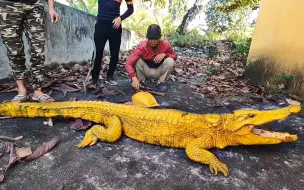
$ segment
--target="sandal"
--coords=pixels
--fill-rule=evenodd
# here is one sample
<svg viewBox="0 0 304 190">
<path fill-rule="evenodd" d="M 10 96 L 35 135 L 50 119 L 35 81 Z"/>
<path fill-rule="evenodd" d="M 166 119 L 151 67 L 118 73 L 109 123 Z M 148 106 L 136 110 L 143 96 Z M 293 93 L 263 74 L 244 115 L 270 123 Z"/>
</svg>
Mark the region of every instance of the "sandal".
<svg viewBox="0 0 304 190">
<path fill-rule="evenodd" d="M 24 95 L 20 94 L 16 95 L 11 101 L 21 101 L 19 102 L 25 101 L 29 98 L 28 97 Z"/>
<path fill-rule="evenodd" d="M 155 86 L 155 90 L 161 92 L 166 92 L 168 89 L 166 85 L 163 84 L 165 83 L 160 83 Z"/>
<path fill-rule="evenodd" d="M 55 101 L 53 98 L 46 94 L 43 94 L 38 97 L 32 97 L 33 100 L 38 101 L 42 103 L 43 102 L 51 102 Z M 46 101 L 46 100 L 50 100 L 51 101 Z"/>
</svg>

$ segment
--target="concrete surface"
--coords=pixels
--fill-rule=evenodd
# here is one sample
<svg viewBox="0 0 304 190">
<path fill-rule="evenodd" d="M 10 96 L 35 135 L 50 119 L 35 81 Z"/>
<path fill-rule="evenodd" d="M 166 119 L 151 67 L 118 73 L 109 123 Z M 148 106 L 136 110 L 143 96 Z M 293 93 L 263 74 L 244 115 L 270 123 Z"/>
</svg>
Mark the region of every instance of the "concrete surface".
<svg viewBox="0 0 304 190">
<path fill-rule="evenodd" d="M 55 8 L 60 17 L 59 22 L 55 24 L 51 23 L 50 17 L 49 17 L 47 5 L 46 4 L 45 13 L 46 17 L 45 21 L 46 25 L 46 43 L 45 48 L 46 64 L 53 63 L 85 62 L 91 59 L 94 48 L 94 44 L 93 37 L 96 20 L 95 16 L 87 14 L 83 12 L 61 4 L 56 2 Z M 0 36 L 0 79 L 8 76 L 11 74 L 11 70 L 6 53 L 6 48 Z M 127 29 L 123 29 L 122 38 L 121 51 L 130 50 L 136 43 L 136 33 Z M 28 42 L 24 34 L 23 37 L 27 62 L 26 62 L 29 66 L 29 49 Z M 109 51 L 109 46 L 107 42 L 105 49 L 105 51 Z"/>
<path fill-rule="evenodd" d="M 39 159 L 26 163 L 18 163 L 7 172 L 5 181 L 1 185 L 1 189 L 20 190 L 50 190 L 65 189 L 78 190 L 83 189 L 87 190 L 96 189 L 138 189 L 143 190 L 176 189 L 180 190 L 201 189 L 230 190 L 241 189 L 290 190 L 303 189 L 304 181 L 304 146 L 303 142 L 304 134 L 304 119 L 298 116 L 293 116 L 284 121 L 272 123 L 264 127 L 276 130 L 299 134 L 299 141 L 293 143 L 269 146 L 228 147 L 223 150 L 213 150 L 219 159 L 226 163 L 230 169 L 230 175 L 227 179 L 221 175 L 213 176 L 210 172 L 208 166 L 199 164 L 191 161 L 186 157 L 184 150 L 168 148 L 141 143 L 125 137 L 113 144 L 99 142 L 96 146 L 80 150 L 75 147 L 82 139 L 85 131 L 74 131 L 69 129 L 69 121 L 54 120 L 54 127 L 43 126 L 42 119 L 30 119 L 26 118 L 16 119 L 0 120 L 0 134 L 15 137 L 23 134 L 24 138 L 21 142 L 35 149 L 38 145 L 59 135 L 62 141 L 51 151 Z M 201 95 L 193 94 L 186 85 L 170 82 L 172 91 L 164 97 L 155 96 L 158 102 L 164 106 L 199 113 L 229 112 L 235 109 L 249 107 L 245 105 L 235 104 L 220 108 L 211 108 L 206 105 L 206 101 Z M 129 101 L 132 94 L 126 79 L 121 79 L 119 89 L 127 93 L 126 95 L 107 96 L 105 100 L 114 102 Z M 78 93 L 70 93 L 67 97 L 63 97 L 61 93 L 57 92 L 52 95 L 59 101 L 73 97 L 81 99 L 98 99 L 92 95 L 85 96 Z M 252 108 L 271 109 L 280 106 L 273 104 L 264 104 L 258 103 Z M 0 101 L 12 99 L 14 93 L 0 94 Z M 0 160 L 0 168 L 9 162 L 6 152 Z M 5 152 L 4 142 L 0 151 Z"/>
</svg>

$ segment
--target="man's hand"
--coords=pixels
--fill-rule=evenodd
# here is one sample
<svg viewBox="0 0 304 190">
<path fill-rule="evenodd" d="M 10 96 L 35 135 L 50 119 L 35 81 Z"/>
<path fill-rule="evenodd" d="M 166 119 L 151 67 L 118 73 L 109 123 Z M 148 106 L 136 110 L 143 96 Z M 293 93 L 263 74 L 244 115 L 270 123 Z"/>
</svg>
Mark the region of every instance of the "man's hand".
<svg viewBox="0 0 304 190">
<path fill-rule="evenodd" d="M 112 23 L 114 23 L 113 26 L 113 28 L 118 29 L 120 27 L 121 23 L 121 19 L 122 18 L 118 17 L 114 19 Z"/>
<path fill-rule="evenodd" d="M 165 53 L 163 53 L 158 55 L 154 58 L 153 62 L 154 61 L 156 63 L 160 63 L 165 57 L 166 56 Z"/>
<path fill-rule="evenodd" d="M 139 90 L 140 86 L 140 82 L 139 81 L 137 78 L 138 77 L 133 77 L 132 80 L 132 86 L 137 90 Z"/>
<path fill-rule="evenodd" d="M 52 23 L 57 23 L 59 19 L 59 15 L 58 14 L 55 10 L 56 9 L 53 8 L 49 9 L 49 12 Z"/>
</svg>

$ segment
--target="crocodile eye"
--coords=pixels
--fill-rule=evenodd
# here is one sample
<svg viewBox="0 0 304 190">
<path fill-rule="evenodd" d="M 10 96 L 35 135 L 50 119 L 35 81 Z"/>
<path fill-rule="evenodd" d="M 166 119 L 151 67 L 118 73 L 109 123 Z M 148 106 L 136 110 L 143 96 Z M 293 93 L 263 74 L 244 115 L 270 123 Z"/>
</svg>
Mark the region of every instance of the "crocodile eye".
<svg viewBox="0 0 304 190">
<path fill-rule="evenodd" d="M 249 113 L 248 117 L 252 118 L 255 117 L 255 114 L 251 113 Z"/>
</svg>

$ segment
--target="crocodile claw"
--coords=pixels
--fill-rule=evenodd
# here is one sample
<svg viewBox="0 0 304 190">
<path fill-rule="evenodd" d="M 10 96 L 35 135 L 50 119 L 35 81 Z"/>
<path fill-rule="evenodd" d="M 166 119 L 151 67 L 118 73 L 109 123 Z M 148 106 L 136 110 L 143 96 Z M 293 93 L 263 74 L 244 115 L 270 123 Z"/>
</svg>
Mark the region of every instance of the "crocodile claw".
<svg viewBox="0 0 304 190">
<path fill-rule="evenodd" d="M 97 143 L 98 139 L 92 132 L 91 129 L 87 131 L 84 138 L 80 144 L 79 143 L 78 148 L 83 148 L 89 146 L 95 145 Z"/>
<path fill-rule="evenodd" d="M 210 162 L 209 167 L 212 174 L 217 175 L 219 171 L 220 172 L 223 173 L 223 174 L 226 178 L 229 174 L 229 170 L 226 164 L 222 163 L 218 161 L 219 162 L 211 163 Z"/>
</svg>

